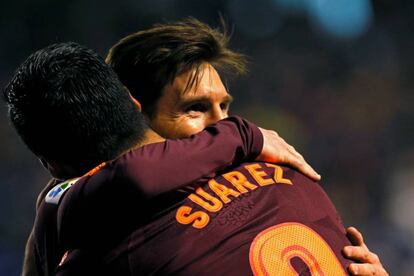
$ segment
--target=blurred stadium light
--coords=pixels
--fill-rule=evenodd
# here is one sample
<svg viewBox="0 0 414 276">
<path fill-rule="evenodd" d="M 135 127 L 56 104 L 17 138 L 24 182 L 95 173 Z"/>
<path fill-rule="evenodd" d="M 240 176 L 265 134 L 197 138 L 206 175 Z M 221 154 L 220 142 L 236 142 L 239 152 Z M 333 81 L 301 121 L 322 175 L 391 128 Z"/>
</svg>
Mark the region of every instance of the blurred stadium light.
<svg viewBox="0 0 414 276">
<path fill-rule="evenodd" d="M 228 3 L 228 10 L 238 29 L 241 33 L 252 38 L 265 38 L 277 33 L 286 14 L 304 14 L 308 16 L 311 23 L 316 27 L 332 37 L 342 39 L 350 39 L 357 38 L 367 30 L 373 20 L 373 10 L 371 0 L 270 0 L 252 1 L 230 0 Z"/>
<path fill-rule="evenodd" d="M 367 30 L 373 18 L 373 12 L 370 0 L 314 0 L 305 2 L 308 3 L 308 10 L 311 21 L 322 30 L 331 35 L 338 38 L 356 38 Z"/>
</svg>

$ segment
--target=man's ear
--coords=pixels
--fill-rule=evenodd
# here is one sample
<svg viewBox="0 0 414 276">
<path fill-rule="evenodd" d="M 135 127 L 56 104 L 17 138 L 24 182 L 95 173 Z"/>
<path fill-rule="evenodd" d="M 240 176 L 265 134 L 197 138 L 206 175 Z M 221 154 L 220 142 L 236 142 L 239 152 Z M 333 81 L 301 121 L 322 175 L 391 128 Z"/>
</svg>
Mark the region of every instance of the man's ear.
<svg viewBox="0 0 414 276">
<path fill-rule="evenodd" d="M 45 169 L 49 170 L 49 165 L 48 163 L 44 158 L 40 157 L 38 158 L 40 162 Z"/>
<path fill-rule="evenodd" d="M 136 99 L 130 94 L 131 96 L 131 98 L 135 106 L 137 107 L 140 112 L 142 112 L 142 108 L 140 102 Z"/>
<path fill-rule="evenodd" d="M 129 92 L 128 88 L 124 86 L 124 87 L 128 92 L 134 104 L 138 109 L 141 113 L 142 112 L 142 108 L 141 104 L 137 99 L 133 97 L 131 93 Z"/>
<path fill-rule="evenodd" d="M 61 165 L 60 163 L 48 160 L 43 157 L 38 156 L 38 158 L 41 163 L 49 172 L 54 178 L 62 180 L 80 176 L 83 174 L 81 174 L 70 166 Z"/>
<path fill-rule="evenodd" d="M 39 160 L 43 167 L 48 170 L 51 175 L 55 178 L 59 178 L 60 174 L 59 176 L 60 167 L 55 164 L 52 162 L 47 161 L 46 159 L 42 157 L 38 157 Z"/>
</svg>

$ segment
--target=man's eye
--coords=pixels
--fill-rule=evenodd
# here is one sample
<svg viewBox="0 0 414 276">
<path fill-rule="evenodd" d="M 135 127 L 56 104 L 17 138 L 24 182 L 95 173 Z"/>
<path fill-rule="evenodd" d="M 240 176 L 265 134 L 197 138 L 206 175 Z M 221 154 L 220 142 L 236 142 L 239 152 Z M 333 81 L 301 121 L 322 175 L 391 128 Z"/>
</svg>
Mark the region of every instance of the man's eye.
<svg viewBox="0 0 414 276">
<path fill-rule="evenodd" d="M 224 110 L 228 110 L 229 108 L 229 103 L 221 103 L 220 106 L 221 109 Z"/>
<path fill-rule="evenodd" d="M 186 108 L 186 112 L 194 111 L 197 112 L 206 112 L 208 109 L 206 105 L 199 103 L 198 104 L 194 104 Z"/>
</svg>

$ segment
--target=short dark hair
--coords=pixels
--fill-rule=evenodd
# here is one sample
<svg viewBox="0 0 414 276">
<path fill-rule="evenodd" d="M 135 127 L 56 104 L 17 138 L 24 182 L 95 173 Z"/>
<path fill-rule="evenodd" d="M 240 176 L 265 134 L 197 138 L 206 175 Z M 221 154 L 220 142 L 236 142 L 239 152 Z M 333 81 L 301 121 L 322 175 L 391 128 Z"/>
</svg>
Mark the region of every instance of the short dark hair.
<svg viewBox="0 0 414 276">
<path fill-rule="evenodd" d="M 244 56 L 227 48 L 229 38 L 227 35 L 223 24 L 224 31 L 213 29 L 207 25 L 193 18 L 189 18 L 180 22 L 155 25 L 149 29 L 134 33 L 122 39 L 109 50 L 106 61 L 117 73 L 121 81 L 129 90 L 134 97 L 141 102 L 143 112 L 152 117 L 155 111 L 155 106 L 162 93 L 165 86 L 173 81 L 177 75 L 192 69 L 196 69 L 195 79 L 189 79 L 190 87 L 198 77 L 200 66 L 204 63 L 209 63 L 217 70 L 229 71 L 230 69 L 237 73 L 244 73 L 246 62 Z"/>
<path fill-rule="evenodd" d="M 131 97 L 119 80 L 116 74 L 104 61 L 100 56 L 90 49 L 72 42 L 67 42 L 48 46 L 30 55 L 20 66 L 3 92 L 9 108 L 9 116 L 12 123 L 25 144 L 37 155 L 82 170 L 88 169 L 100 163 L 114 158 L 137 143 L 142 136 L 145 128 L 144 118 L 132 101 Z"/>
</svg>

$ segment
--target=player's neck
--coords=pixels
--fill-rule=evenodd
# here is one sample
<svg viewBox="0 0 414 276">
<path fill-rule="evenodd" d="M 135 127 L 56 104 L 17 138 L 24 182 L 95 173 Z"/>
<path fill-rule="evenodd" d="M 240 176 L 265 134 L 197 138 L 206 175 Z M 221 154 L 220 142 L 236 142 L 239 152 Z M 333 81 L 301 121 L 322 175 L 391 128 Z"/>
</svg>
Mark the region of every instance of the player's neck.
<svg viewBox="0 0 414 276">
<path fill-rule="evenodd" d="M 135 148 L 150 144 L 162 142 L 166 140 L 166 139 L 162 137 L 157 133 L 150 128 L 148 128 L 145 132 L 144 137 L 135 147 Z"/>
</svg>

